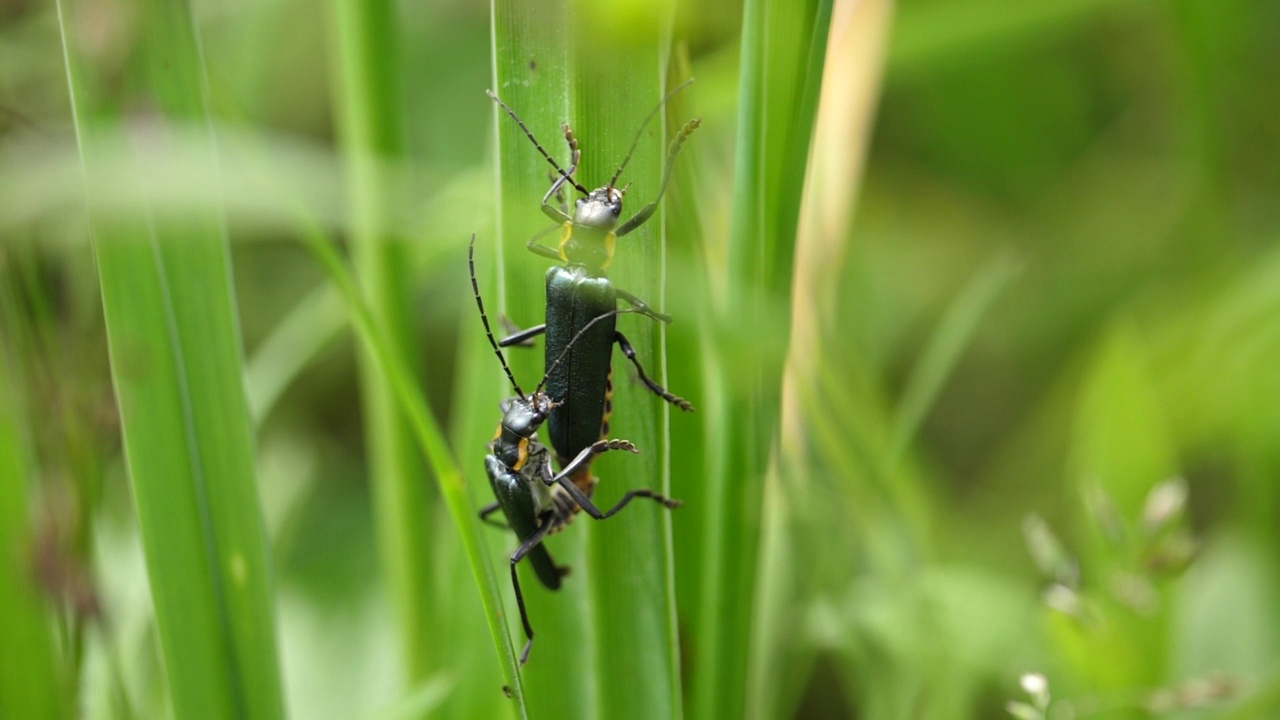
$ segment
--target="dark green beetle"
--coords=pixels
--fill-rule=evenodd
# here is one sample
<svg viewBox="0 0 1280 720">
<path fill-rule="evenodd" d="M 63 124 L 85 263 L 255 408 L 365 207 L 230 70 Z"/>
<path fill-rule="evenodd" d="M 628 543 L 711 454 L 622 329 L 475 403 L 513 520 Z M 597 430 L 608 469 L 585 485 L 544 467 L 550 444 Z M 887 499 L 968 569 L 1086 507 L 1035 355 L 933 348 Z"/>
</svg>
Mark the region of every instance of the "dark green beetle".
<svg viewBox="0 0 1280 720">
<path fill-rule="evenodd" d="M 557 177 L 541 202 L 542 211 L 562 228 L 558 250 L 537 242 L 542 233 L 530 240 L 527 249 L 541 256 L 562 261 L 566 264 L 549 268 L 546 278 L 546 323 L 507 336 L 500 345 L 525 344 L 538 334 L 546 334 L 545 356 L 549 368 L 548 392 L 560 401 L 549 417 L 549 436 L 561 467 L 608 433 L 612 390 L 612 348 L 616 343 L 636 369 L 640 380 L 653 392 L 683 410 L 692 412 L 693 406 L 649 378 L 637 358 L 634 348 L 610 318 L 622 298 L 637 312 L 668 323 L 672 318 L 656 311 L 635 295 L 614 286 L 605 273 L 613 258 L 616 240 L 644 224 L 655 212 L 669 181 L 674 161 L 690 134 L 701 124 L 698 119 L 689 120 L 671 142 L 658 195 L 634 215 L 619 225 L 625 190 L 616 185 L 648 123 L 669 98 L 688 84 L 677 87 L 646 117 L 629 150 L 608 184 L 590 192 L 573 178 L 581 156 L 576 139 L 566 123 L 562 128 L 572 156 L 568 168 L 562 168 L 546 151 L 519 117 L 491 91 L 487 93 L 519 126 L 553 168 Z M 596 482 L 587 467 L 574 476 L 574 483 L 590 497 Z M 582 194 L 571 215 L 560 194 L 566 184 Z M 552 361 L 567 351 L 566 362 L 555 366 Z"/>
<path fill-rule="evenodd" d="M 485 520 L 500 508 L 521 543 L 510 557 L 511 580 L 527 639 L 519 662 L 527 662 L 534 636 L 518 579 L 517 564 L 527 556 L 540 580 L 550 589 L 557 590 L 568 568 L 557 567 L 542 542 L 546 537 L 566 527 L 581 509 L 595 519 L 605 519 L 617 513 L 635 497 L 649 497 L 671 509 L 682 504 L 646 489 L 630 491 L 608 511 L 601 511 L 571 479 L 590 466 L 595 456 L 611 450 L 639 451 L 630 441 L 615 439 L 597 439 L 579 452 L 557 474 L 552 471 L 549 451 L 537 438 L 537 431 L 560 403 L 542 390 L 547 375 L 529 396 L 521 390 L 493 337 L 475 276 L 473 235 L 469 252 L 469 263 L 472 286 L 487 336 L 517 395 L 502 402 L 503 417 L 485 460 L 485 469 L 497 501 L 480 510 L 480 517 Z M 571 348 L 597 325 L 612 320 L 623 311 L 615 310 L 590 322 L 566 344 L 565 349 L 550 365 L 551 372 L 562 364 Z"/>
</svg>

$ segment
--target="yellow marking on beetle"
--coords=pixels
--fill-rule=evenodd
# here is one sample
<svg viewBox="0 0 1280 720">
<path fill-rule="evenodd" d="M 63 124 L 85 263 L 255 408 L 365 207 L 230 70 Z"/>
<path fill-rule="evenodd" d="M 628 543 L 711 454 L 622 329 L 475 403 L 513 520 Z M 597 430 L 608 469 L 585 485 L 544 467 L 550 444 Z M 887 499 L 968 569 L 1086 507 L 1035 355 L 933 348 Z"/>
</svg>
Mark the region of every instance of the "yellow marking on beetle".
<svg viewBox="0 0 1280 720">
<path fill-rule="evenodd" d="M 501 437 L 503 429 L 503 425 L 500 423 L 498 426 L 494 436 L 491 442 L 496 441 Z"/>
<path fill-rule="evenodd" d="M 616 237 L 616 233 L 611 231 L 606 234 L 604 242 L 606 251 L 606 261 L 601 265 L 602 269 L 608 269 L 612 262 L 615 254 Z"/>
<path fill-rule="evenodd" d="M 528 459 L 528 453 L 529 439 L 525 438 L 521 438 L 518 444 L 518 455 L 517 460 L 512 469 L 518 472 L 524 466 Z"/>
<path fill-rule="evenodd" d="M 571 221 L 566 221 L 563 225 L 562 232 L 559 244 L 559 254 L 562 261 L 568 262 L 566 246 L 572 236 L 573 230 L 573 225 Z"/>
</svg>

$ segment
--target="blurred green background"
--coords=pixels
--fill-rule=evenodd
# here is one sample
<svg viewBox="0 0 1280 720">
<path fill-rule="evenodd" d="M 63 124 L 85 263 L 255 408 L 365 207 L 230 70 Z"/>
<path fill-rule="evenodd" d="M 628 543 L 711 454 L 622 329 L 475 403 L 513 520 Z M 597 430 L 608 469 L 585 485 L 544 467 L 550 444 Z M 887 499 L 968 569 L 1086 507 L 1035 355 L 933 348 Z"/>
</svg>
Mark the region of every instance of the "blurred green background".
<svg viewBox="0 0 1280 720">
<path fill-rule="evenodd" d="M 742 317 L 736 341 L 793 350 L 772 472 L 759 486 L 760 518 L 742 523 L 760 555 L 752 581 L 750 634 L 737 700 L 751 717 L 1280 717 L 1280 52 L 1280 4 L 1263 0 L 904 0 L 898 3 L 836 3 L 798 248 L 793 305 L 773 296 L 766 316 Z M 136 48 L 147 45 L 155 6 L 123 0 L 0 0 L 0 635 L 0 717 L 155 717 L 175 713 L 159 645 L 113 387 L 83 168 L 94 163 L 74 128 L 67 58 L 92 79 L 93 112 L 128 142 L 107 145 L 105 212 L 178 222 L 212 206 L 225 213 L 270 574 L 283 703 L 290 717 L 497 717 L 513 713 L 464 544 L 424 465 L 416 469 L 423 531 L 426 653 L 406 647 L 405 616 L 389 580 L 362 408 L 360 349 L 332 280 L 300 237 L 357 238 L 361 220 L 341 208 L 362 176 L 342 140 L 359 134 L 359 93 L 343 91 L 351 17 L 341 2 L 196 2 L 193 8 L 210 122 L 158 149 L 144 139 L 166 113 Z M 496 83 L 490 4 L 458 1 L 390 5 L 392 44 L 364 48 L 368 65 L 392 69 L 392 143 L 373 173 L 384 219 L 374 234 L 395 247 L 405 347 L 477 506 L 489 501 L 479 460 L 497 417 L 498 370 L 480 336 L 465 271 L 465 240 L 475 231 L 492 255 L 498 209 L 537 217 L 536 200 L 495 188 L 495 112 L 483 91 Z M 675 544 L 667 581 L 681 632 L 673 686 L 691 717 L 709 716 L 699 684 L 700 534 L 697 485 L 722 468 L 698 443 L 726 427 L 712 376 L 736 359 L 699 315 L 724 303 L 726 242 L 735 221 L 730 192 L 740 117 L 741 26 L 752 5 L 679 1 L 658 53 L 696 81 L 671 110 L 674 121 L 702 117 L 667 199 L 670 342 L 640 347 L 646 366 L 671 368 L 670 388 L 699 405 L 699 415 L 670 417 L 670 491 L 690 502 L 655 533 Z M 559 599 L 526 581 L 540 634 L 526 679 L 532 715 L 611 716 L 609 698 L 588 690 L 556 705 L 560 684 L 608 688 L 630 680 L 600 640 L 573 673 L 551 658 L 578 652 L 550 615 L 578 612 L 589 598 Z M 504 605 L 513 613 L 504 560 L 513 538 L 482 531 Z M 582 537 L 608 534 L 580 520 L 551 546 L 584 567 Z M 200 128 L 212 128 L 225 176 L 200 172 Z M 1018 679 L 1032 670 L 1048 677 L 1049 698 L 1026 693 Z M 602 74 L 640 72 L 606 51 Z M 519 26 L 555 38 L 558 17 Z M 130 163 L 144 167 L 146 192 L 131 190 Z M 489 304 L 509 289 L 486 269 Z M 635 4 L 620 4 L 611 22 L 635 22 Z M 543 262 L 501 269 L 541 279 Z M 278 192 L 265 198 L 254 173 L 270 176 Z M 555 124 L 533 129 L 557 149 Z"/>
</svg>

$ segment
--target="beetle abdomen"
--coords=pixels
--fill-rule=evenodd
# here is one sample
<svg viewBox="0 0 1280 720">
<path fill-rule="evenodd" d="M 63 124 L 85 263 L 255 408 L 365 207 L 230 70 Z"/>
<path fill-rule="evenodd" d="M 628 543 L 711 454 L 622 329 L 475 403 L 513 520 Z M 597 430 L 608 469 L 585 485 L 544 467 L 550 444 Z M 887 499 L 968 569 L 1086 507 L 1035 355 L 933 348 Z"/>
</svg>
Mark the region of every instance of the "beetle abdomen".
<svg viewBox="0 0 1280 720">
<path fill-rule="evenodd" d="M 535 512 L 536 504 L 528 481 L 518 473 L 511 471 L 493 455 L 487 455 L 486 468 L 494 494 L 511 528 L 521 542 L 532 536 L 540 526 Z M 562 574 L 543 544 L 537 544 L 526 556 L 542 583 L 551 590 L 558 590 L 561 585 Z"/>
</svg>

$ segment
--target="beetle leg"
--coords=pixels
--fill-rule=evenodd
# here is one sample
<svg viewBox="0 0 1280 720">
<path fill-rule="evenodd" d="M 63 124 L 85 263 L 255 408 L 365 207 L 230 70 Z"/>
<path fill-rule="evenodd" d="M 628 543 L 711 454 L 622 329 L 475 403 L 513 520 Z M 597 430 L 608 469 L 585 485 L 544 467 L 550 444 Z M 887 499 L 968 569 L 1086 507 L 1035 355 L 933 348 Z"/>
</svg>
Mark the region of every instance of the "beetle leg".
<svg viewBox="0 0 1280 720">
<path fill-rule="evenodd" d="M 529 239 L 526 245 L 528 250 L 542 257 L 557 261 L 561 259 L 558 248 L 547 247 L 538 241 L 555 230 L 563 228 L 564 224 L 567 220 L 563 220 L 553 217 L 553 219 L 557 219 L 557 224 L 552 225 L 537 233 Z"/>
<path fill-rule="evenodd" d="M 668 498 L 649 489 L 639 489 L 627 492 L 620 501 L 607 511 L 600 510 L 578 487 L 568 480 L 568 474 L 562 472 L 557 479 L 561 487 L 565 489 L 582 510 L 596 520 L 603 520 L 613 516 L 621 510 L 633 499 L 637 497 L 643 497 L 650 498 L 670 509 L 678 508 L 683 504 L 681 500 Z"/>
<path fill-rule="evenodd" d="M 690 402 L 673 394 L 649 378 L 645 373 L 638 359 L 634 349 L 622 333 L 615 331 L 615 340 L 624 354 L 634 365 L 641 381 L 653 392 L 668 402 L 685 411 L 695 410 Z"/>
<path fill-rule="evenodd" d="M 538 530 L 523 542 L 510 557 L 510 571 L 514 592 L 527 640 L 520 657 L 520 665 L 524 665 L 527 661 L 531 650 L 534 634 L 527 612 L 518 578 L 517 565 L 534 547 L 541 543 L 554 524 L 550 522 L 552 513 L 547 512 Z"/>
<path fill-rule="evenodd" d="M 556 475 L 551 474 L 549 462 L 543 469 L 543 482 L 547 485 L 558 483 L 572 485 L 572 483 L 563 479 L 571 477 L 590 465 L 595 456 L 611 450 L 625 450 L 636 454 L 640 451 L 628 440 L 609 439 L 598 441 L 584 449 L 571 461 L 564 465 L 560 473 Z M 582 492 L 574 486 L 575 491 Z"/>
<path fill-rule="evenodd" d="M 566 212 L 552 204 L 548 200 L 548 198 L 544 198 L 541 208 L 542 212 L 550 219 L 558 223 L 557 227 L 563 223 L 572 221 L 572 217 Z"/>
<path fill-rule="evenodd" d="M 529 347 L 533 345 L 532 338 L 545 333 L 546 329 L 546 324 L 536 325 L 522 331 L 513 324 L 508 327 L 508 331 L 512 333 L 498 342 L 500 347 L 508 347 L 514 345 Z"/>
<path fill-rule="evenodd" d="M 572 218 L 563 194 L 563 185 L 572 182 L 571 176 L 554 173 L 550 173 L 554 179 L 549 189 L 542 199 L 543 212 L 549 217 L 562 223 Z M 574 164 L 571 170 L 576 170 L 577 159 L 581 154 L 575 151 Z M 555 205 L 550 202 L 554 197 Z"/>
<path fill-rule="evenodd" d="M 644 301 L 635 295 L 623 289 L 617 287 L 616 291 L 617 295 L 633 307 L 636 312 L 670 325 L 673 320 L 671 316 L 653 309 Z"/>
<path fill-rule="evenodd" d="M 553 195 L 558 209 L 567 216 L 570 215 L 569 207 L 564 198 L 563 187 L 565 183 L 565 179 L 553 170 L 548 170 L 548 181 L 552 183 L 551 188 L 543 199 L 544 204 Z"/>
<path fill-rule="evenodd" d="M 655 211 L 664 194 L 670 178 L 674 162 L 688 137 L 700 126 L 700 120 L 695 118 L 685 124 L 670 145 L 662 180 L 657 196 L 653 201 L 643 207 L 639 211 L 620 226 L 616 232 L 618 237 L 623 237 L 648 221 Z"/>
<path fill-rule="evenodd" d="M 500 504 L 495 501 L 483 507 L 479 512 L 479 518 L 488 524 L 503 529 L 510 529 L 510 525 L 491 520 L 489 516 L 500 509 Z"/>
<path fill-rule="evenodd" d="M 572 220 L 563 197 L 562 189 L 565 184 L 569 184 L 578 189 L 578 185 L 573 179 L 580 161 L 581 153 L 577 142 L 568 124 L 563 123 L 562 130 L 570 151 L 571 160 L 569 165 L 566 169 L 555 168 L 554 181 L 542 200 L 542 206 L 543 212 L 553 219 L 562 222 Z M 556 198 L 558 207 L 552 206 L 549 201 L 553 196 Z"/>
</svg>

